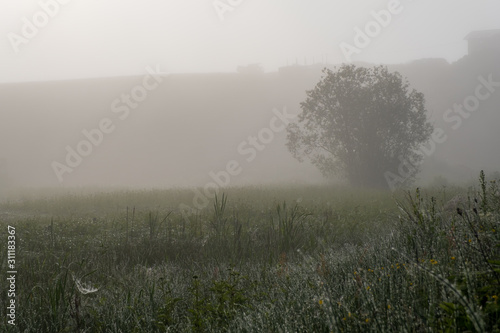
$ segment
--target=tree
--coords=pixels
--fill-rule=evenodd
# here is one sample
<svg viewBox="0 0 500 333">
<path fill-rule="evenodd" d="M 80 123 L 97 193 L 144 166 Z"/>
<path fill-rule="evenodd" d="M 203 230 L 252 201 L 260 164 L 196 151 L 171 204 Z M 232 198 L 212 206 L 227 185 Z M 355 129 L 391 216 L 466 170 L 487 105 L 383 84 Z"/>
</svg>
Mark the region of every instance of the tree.
<svg viewBox="0 0 500 333">
<path fill-rule="evenodd" d="M 434 128 L 427 121 L 424 95 L 410 88 L 408 83 L 398 72 L 390 73 L 386 67 L 365 68 L 343 64 L 336 73 L 325 68 L 323 77 L 313 90 L 307 92 L 307 99 L 300 104 L 302 109 L 297 122 L 288 126 L 287 147 L 294 157 L 301 161 L 306 157 L 327 177 L 337 174 L 346 177 L 352 185 L 368 187 L 385 188 L 389 185 L 385 175 L 389 172 L 401 170 L 401 164 L 409 161 L 413 167 L 411 175 L 405 175 L 405 181 L 411 182 L 416 175 L 419 163 L 423 156 L 417 149 L 428 140 Z"/>
</svg>

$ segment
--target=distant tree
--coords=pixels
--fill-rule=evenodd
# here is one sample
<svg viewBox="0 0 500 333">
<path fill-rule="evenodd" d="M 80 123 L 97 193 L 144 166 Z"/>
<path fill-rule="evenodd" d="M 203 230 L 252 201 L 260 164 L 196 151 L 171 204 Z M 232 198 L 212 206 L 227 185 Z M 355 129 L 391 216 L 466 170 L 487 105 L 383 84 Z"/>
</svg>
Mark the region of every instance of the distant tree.
<svg viewBox="0 0 500 333">
<path fill-rule="evenodd" d="M 297 122 L 288 126 L 287 147 L 294 157 L 301 161 L 306 157 L 327 177 L 337 174 L 346 177 L 352 185 L 367 187 L 387 188 L 388 184 L 385 174 L 397 170 L 403 161 L 410 161 L 417 171 L 422 154 L 417 151 L 420 146 L 427 142 L 433 130 L 432 125 L 427 122 L 424 95 L 409 88 L 409 84 L 398 72 L 390 73 L 386 67 L 365 68 L 352 65 L 343 65 L 335 72 L 325 68 L 323 77 L 313 90 L 307 92 L 307 99 L 301 103 L 301 111 Z"/>
</svg>

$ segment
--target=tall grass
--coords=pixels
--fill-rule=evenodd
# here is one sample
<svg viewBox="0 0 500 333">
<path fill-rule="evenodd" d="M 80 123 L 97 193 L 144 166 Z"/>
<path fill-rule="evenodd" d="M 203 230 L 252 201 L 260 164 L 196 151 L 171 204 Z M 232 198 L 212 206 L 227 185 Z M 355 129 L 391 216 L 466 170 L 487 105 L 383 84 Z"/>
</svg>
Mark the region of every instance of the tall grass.
<svg viewBox="0 0 500 333">
<path fill-rule="evenodd" d="M 481 174 L 477 190 L 462 190 L 467 200 L 458 202 L 451 210 L 447 204 L 456 193 L 439 190 L 417 190 L 392 196 L 388 193 L 323 187 L 267 188 L 234 188 L 214 198 L 212 207 L 185 219 L 177 209 L 179 203 L 190 199 L 190 192 L 185 190 L 124 192 L 33 198 L 2 204 L 0 210 L 9 212 L 8 219 L 0 222 L 3 240 L 7 224 L 15 225 L 18 239 L 17 327 L 10 327 L 5 320 L 6 303 L 1 306 L 2 330 L 15 332 L 369 332 L 499 331 L 500 263 L 499 249 L 500 193 L 498 181 L 489 181 Z M 6 289 L 1 288 L 1 299 L 6 300 Z M 7 271 L 5 255 L 0 268 Z M 131 215 L 128 207 L 135 207 Z"/>
</svg>

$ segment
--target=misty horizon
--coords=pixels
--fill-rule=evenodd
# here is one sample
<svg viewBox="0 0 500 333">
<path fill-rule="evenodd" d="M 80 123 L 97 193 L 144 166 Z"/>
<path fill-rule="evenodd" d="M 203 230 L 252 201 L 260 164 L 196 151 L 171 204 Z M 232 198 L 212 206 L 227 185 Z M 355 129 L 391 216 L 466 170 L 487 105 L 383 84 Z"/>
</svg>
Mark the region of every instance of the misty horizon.
<svg viewBox="0 0 500 333">
<path fill-rule="evenodd" d="M 287 151 L 286 121 L 280 126 L 273 123 L 276 112 L 299 114 L 307 92 L 315 87 L 323 75 L 323 68 L 334 70 L 341 64 L 349 63 L 369 67 L 383 63 L 406 78 L 411 86 L 424 94 L 427 104 L 427 118 L 451 139 L 443 143 L 429 142 L 430 152 L 422 171 L 422 182 L 427 183 L 439 175 L 453 180 L 472 179 L 480 169 L 494 172 L 500 163 L 495 154 L 481 154 L 480 147 L 487 151 L 494 150 L 495 130 L 482 131 L 496 122 L 497 93 L 480 104 L 474 115 L 453 108 L 466 102 L 478 84 L 488 79 L 495 89 L 498 67 L 493 59 L 499 50 L 497 13 L 500 6 L 498 2 L 487 0 L 476 3 L 444 1 L 440 2 L 400 0 L 341 2 L 319 1 L 313 4 L 296 1 L 266 3 L 262 0 L 252 2 L 216 0 L 201 4 L 194 1 L 140 4 L 133 1 L 98 3 L 94 1 L 40 0 L 29 3 L 4 5 L 7 10 L 0 12 L 1 32 L 5 36 L 0 48 L 7 64 L 0 69 L 0 102 L 4 109 L 0 115 L 0 170 L 9 180 L 9 186 L 124 186 L 144 187 L 202 186 L 228 167 L 235 172 L 230 185 L 293 183 L 329 183 L 310 162 L 301 163 Z M 243 171 L 232 164 L 236 160 Z M 481 129 L 483 135 L 473 137 Z M 332 180 L 343 182 L 341 176 Z M 272 126 L 280 131 L 269 131 Z"/>
<path fill-rule="evenodd" d="M 109 3 L 62 1 L 56 6 L 49 0 L 20 4 L 10 4 L 0 14 L 0 34 L 6 37 L 0 45 L 0 51 L 9 65 L 0 69 L 0 82 L 28 82 L 141 75 L 146 66 L 160 65 L 164 71 L 171 73 L 232 73 L 239 66 L 260 63 L 265 72 L 276 72 L 278 68 L 293 64 L 308 65 L 315 63 L 339 64 L 347 61 L 341 47 L 342 43 L 352 44 L 358 29 L 364 30 L 383 11 L 387 11 L 391 4 L 394 8 L 390 18 L 378 17 L 383 26 L 366 48 L 361 48 L 361 53 L 352 55 L 352 61 L 382 64 L 398 64 L 424 58 L 442 58 L 451 63 L 467 55 L 466 35 L 472 31 L 499 28 L 496 14 L 500 8 L 499 2 L 486 0 L 475 3 L 448 1 L 436 3 L 428 1 L 361 1 L 356 3 L 319 1 L 313 4 L 294 2 L 235 1 L 233 6 L 220 6 L 226 1 L 207 1 L 202 4 L 192 1 L 152 4 L 148 7 L 131 2 Z M 40 12 L 49 14 L 45 23 Z M 34 25 L 34 17 L 40 21 L 39 26 Z M 439 15 L 446 12 L 445 18 Z"/>
</svg>

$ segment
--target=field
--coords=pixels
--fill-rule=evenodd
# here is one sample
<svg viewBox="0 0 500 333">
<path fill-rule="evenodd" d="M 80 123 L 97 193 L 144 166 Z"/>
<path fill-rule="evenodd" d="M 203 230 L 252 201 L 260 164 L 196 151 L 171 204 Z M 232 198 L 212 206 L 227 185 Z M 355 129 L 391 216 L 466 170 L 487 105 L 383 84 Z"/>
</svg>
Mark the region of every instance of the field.
<svg viewBox="0 0 500 333">
<path fill-rule="evenodd" d="M 500 202 L 499 183 L 484 178 L 483 173 L 474 188 L 439 187 L 391 193 L 326 186 L 255 187 L 229 188 L 212 200 L 212 206 L 186 219 L 179 213 L 178 204 L 192 202 L 192 190 L 104 191 L 98 192 L 72 191 L 23 194 L 0 205 L 0 232 L 4 251 L 1 259 L 2 279 L 8 276 L 7 246 L 9 226 L 15 227 L 15 296 L 9 296 L 9 283 L 2 283 L 1 329 L 6 332 L 408 332 L 500 331 L 500 236 Z M 9 324 L 8 309 L 10 299 L 15 299 L 15 326 Z"/>
</svg>

